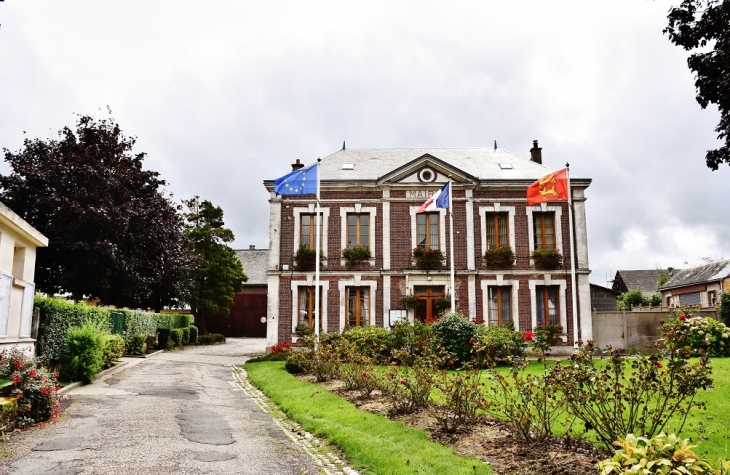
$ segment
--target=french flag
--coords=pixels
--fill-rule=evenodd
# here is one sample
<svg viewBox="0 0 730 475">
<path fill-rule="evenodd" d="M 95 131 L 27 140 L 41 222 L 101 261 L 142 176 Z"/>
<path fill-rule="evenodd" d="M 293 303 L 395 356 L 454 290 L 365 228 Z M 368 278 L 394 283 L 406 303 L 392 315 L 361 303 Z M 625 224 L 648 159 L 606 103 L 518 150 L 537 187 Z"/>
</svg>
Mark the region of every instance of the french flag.
<svg viewBox="0 0 730 475">
<path fill-rule="evenodd" d="M 431 211 L 440 208 L 448 209 L 449 207 L 450 184 L 448 181 L 443 187 L 431 196 L 415 213 L 421 213 L 427 211 Z"/>
</svg>

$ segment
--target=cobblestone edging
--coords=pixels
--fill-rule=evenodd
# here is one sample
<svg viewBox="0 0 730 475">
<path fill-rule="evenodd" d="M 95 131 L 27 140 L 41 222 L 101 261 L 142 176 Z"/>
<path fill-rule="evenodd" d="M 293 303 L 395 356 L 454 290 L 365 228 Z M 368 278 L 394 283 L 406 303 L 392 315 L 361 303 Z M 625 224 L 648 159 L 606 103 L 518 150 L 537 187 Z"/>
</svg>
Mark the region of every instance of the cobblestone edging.
<svg viewBox="0 0 730 475">
<path fill-rule="evenodd" d="M 284 415 L 273 402 L 249 381 L 245 370 L 240 367 L 233 367 L 232 371 L 234 379 L 233 385 L 240 389 L 250 397 L 261 410 L 271 415 L 274 421 L 296 446 L 301 448 L 312 457 L 326 475 L 359 475 L 357 471 L 347 466 L 345 462 L 328 450 L 326 444 L 305 430 L 298 424 Z"/>
</svg>

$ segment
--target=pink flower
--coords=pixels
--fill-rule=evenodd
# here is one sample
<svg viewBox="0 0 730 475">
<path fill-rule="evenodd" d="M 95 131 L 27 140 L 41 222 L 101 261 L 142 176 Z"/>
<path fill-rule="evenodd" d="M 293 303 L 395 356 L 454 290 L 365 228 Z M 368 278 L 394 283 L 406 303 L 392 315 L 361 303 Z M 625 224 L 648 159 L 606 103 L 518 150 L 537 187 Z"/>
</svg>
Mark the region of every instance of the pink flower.
<svg viewBox="0 0 730 475">
<path fill-rule="evenodd" d="M 528 331 L 524 333 L 524 340 L 529 342 L 533 340 L 533 332 L 529 331 Z"/>
</svg>

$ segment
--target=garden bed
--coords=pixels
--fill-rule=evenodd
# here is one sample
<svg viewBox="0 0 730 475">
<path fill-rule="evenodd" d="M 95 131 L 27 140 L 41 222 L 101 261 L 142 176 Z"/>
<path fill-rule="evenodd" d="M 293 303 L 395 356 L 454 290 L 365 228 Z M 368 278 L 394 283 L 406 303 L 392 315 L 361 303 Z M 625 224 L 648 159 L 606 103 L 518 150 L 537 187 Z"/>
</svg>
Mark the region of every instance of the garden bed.
<svg viewBox="0 0 730 475">
<path fill-rule="evenodd" d="M 453 449 L 459 454 L 488 462 L 496 475 L 583 475 L 598 472 L 596 465 L 598 461 L 609 457 L 609 454 L 586 442 L 572 440 L 567 438 L 553 439 L 548 443 L 540 445 L 526 445 L 515 440 L 502 422 L 484 418 L 468 430 L 462 430 L 452 434 L 442 432 L 438 428 L 435 420 L 425 410 L 414 414 L 396 416 L 391 418 L 412 427 L 427 431 L 430 435 L 430 439 Z M 359 392 L 345 390 L 343 382 L 336 380 L 317 383 L 312 375 L 298 377 L 310 383 L 315 383 L 349 401 L 362 410 L 381 415 L 388 416 L 387 400 L 376 389 L 369 398 L 363 398 Z"/>
</svg>

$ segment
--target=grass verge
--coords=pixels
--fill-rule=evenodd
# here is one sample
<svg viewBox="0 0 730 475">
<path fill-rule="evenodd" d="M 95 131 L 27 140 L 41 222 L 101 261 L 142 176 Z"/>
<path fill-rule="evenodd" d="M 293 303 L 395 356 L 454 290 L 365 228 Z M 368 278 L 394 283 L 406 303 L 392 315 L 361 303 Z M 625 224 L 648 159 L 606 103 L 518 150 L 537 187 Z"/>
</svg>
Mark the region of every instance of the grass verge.
<svg viewBox="0 0 730 475">
<path fill-rule="evenodd" d="M 401 423 L 391 421 L 384 417 L 361 411 L 347 401 L 316 385 L 301 381 L 285 371 L 283 362 L 257 362 L 244 365 L 250 380 L 269 397 L 290 417 L 311 433 L 325 438 L 331 443 L 341 448 L 345 455 L 357 470 L 364 474 L 390 475 L 423 474 L 445 475 L 468 474 L 491 474 L 489 467 L 479 460 L 459 456 L 451 449 L 430 441 L 426 432 L 408 427 Z"/>
</svg>

